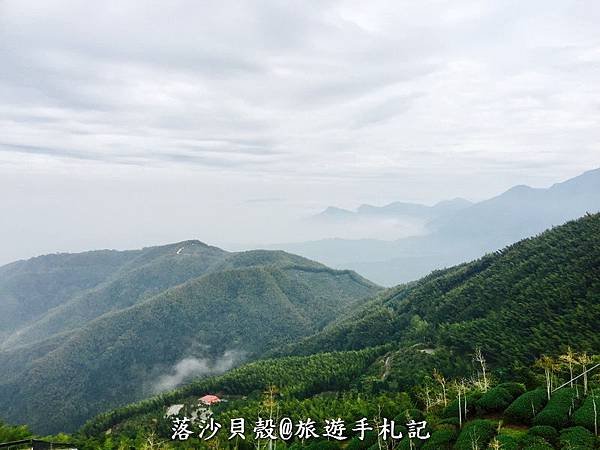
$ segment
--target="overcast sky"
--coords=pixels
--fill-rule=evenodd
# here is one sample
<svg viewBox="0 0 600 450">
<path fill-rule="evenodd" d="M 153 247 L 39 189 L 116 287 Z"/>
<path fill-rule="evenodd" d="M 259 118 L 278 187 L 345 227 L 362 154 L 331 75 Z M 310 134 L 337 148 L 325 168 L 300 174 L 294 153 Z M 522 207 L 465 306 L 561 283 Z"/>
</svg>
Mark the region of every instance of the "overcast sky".
<svg viewBox="0 0 600 450">
<path fill-rule="evenodd" d="M 106 248 L 129 248 L 195 238 L 216 244 L 291 241 L 301 236 L 289 223 L 331 204 L 351 208 L 363 203 L 382 204 L 397 200 L 431 203 L 456 196 L 477 200 L 497 194 L 515 184 L 546 186 L 600 165 L 600 3 L 596 1 L 321 1 L 108 1 L 0 0 L 0 263 L 48 252 Z"/>
</svg>

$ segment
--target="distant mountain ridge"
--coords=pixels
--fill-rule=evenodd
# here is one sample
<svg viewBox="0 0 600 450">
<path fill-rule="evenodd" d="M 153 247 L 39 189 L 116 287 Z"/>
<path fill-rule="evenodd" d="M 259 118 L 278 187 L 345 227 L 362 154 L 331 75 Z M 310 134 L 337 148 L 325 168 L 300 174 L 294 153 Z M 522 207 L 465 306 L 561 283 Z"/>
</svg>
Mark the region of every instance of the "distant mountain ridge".
<svg viewBox="0 0 600 450">
<path fill-rule="evenodd" d="M 404 238 L 392 241 L 373 239 L 331 239 L 268 246 L 293 252 L 334 267 L 350 268 L 379 283 L 388 286 L 417 279 L 434 270 L 467 261 L 487 252 L 492 252 L 520 239 L 539 233 L 552 226 L 559 225 L 588 213 L 600 212 L 600 169 L 595 169 L 563 182 L 555 184 L 548 188 L 533 188 L 525 186 L 516 186 L 497 196 L 465 207 L 457 211 L 448 211 L 430 220 L 427 224 L 428 234 Z"/>
<path fill-rule="evenodd" d="M 548 188 L 533 188 L 523 185 L 518 185 L 491 199 L 480 202 L 465 210 L 459 215 L 454 214 L 435 221 L 431 225 L 436 232 L 459 234 L 486 234 L 501 228 L 504 233 L 519 233 L 525 236 L 540 232 L 551 225 L 559 225 L 567 221 L 581 216 L 588 212 L 592 213 L 600 210 L 600 169 L 595 169 L 561 183 L 557 183 Z"/>
<path fill-rule="evenodd" d="M 15 275 L 7 280 L 11 283 L 17 283 L 13 290 L 19 292 L 21 309 L 39 309 L 42 314 L 38 317 L 33 317 L 23 323 L 15 319 L 7 308 L 6 278 L 0 276 L 0 316 L 8 323 L 12 324 L 13 334 L 0 343 L 0 349 L 42 339 L 71 328 L 77 328 L 105 313 L 127 307 L 165 289 L 182 283 L 192 278 L 208 272 L 224 261 L 227 255 L 225 251 L 205 244 L 199 241 L 185 241 L 179 243 L 139 250 L 120 252 L 108 250 L 75 254 L 62 254 L 43 256 L 12 264 Z M 59 304 L 42 302 L 43 306 L 33 305 L 26 297 L 32 283 L 23 284 L 22 274 L 26 274 L 39 289 L 48 290 L 55 282 L 52 276 L 63 271 L 71 271 L 71 275 L 89 271 L 96 273 L 98 260 L 102 261 L 109 256 L 119 262 L 110 271 L 106 270 L 106 278 L 98 280 L 93 286 L 85 286 L 62 296 Z M 42 265 L 45 260 L 51 261 L 51 265 Z M 48 282 L 44 283 L 44 277 L 48 277 Z M 10 328 L 4 325 L 0 330 Z M 13 329 L 17 325 L 21 327 L 17 330 Z"/>
<path fill-rule="evenodd" d="M 383 291 L 346 316 L 335 321 L 316 334 L 270 352 L 267 359 L 244 365 L 222 376 L 196 380 L 182 388 L 102 415 L 89 422 L 82 430 L 88 435 L 103 438 L 108 431 L 136 430 L 148 423 L 149 416 L 160 422 L 168 405 L 193 401 L 206 392 L 221 392 L 235 400 L 218 410 L 217 418 L 237 417 L 246 412 L 253 399 L 258 404 L 248 419 L 252 421 L 262 404 L 261 395 L 267 386 L 275 385 L 283 392 L 277 407 L 290 399 L 290 411 L 315 417 L 319 409 L 328 418 L 344 398 L 352 397 L 334 415 L 352 411 L 359 417 L 377 417 L 385 406 L 380 394 L 412 396 L 406 408 L 424 405 L 420 418 L 430 421 L 433 416 L 427 402 L 434 395 L 441 395 L 451 382 L 469 377 L 480 381 L 482 373 L 475 374 L 473 355 L 476 348 L 481 348 L 492 383 L 512 381 L 495 387 L 486 395 L 500 398 L 499 389 L 517 388 L 517 393 L 502 403 L 501 411 L 526 389 L 514 380 L 529 384 L 531 389 L 540 385 L 542 368 L 534 368 L 534 361 L 543 354 L 557 356 L 571 349 L 597 354 L 600 344 L 598 329 L 600 314 L 600 214 L 590 214 L 467 263 L 434 272 L 419 280 Z M 497 406 L 486 407 L 480 391 L 478 396 L 468 395 L 468 416 L 461 416 L 468 438 L 460 446 L 436 439 L 434 433 L 423 449 L 470 448 L 479 442 L 470 427 L 479 410 L 495 418 L 498 414 Z M 442 430 L 460 428 L 456 410 L 464 411 L 453 394 L 447 402 L 439 402 Z M 544 402 L 532 404 L 528 394 L 523 408 L 530 417 L 545 415 Z M 564 427 L 573 426 L 568 419 L 579 405 L 571 399 L 564 408 Z M 359 440 L 350 441 L 348 448 L 378 448 L 376 436 L 366 446 Z M 560 382 L 568 380 L 568 367 L 553 373 Z M 594 430 L 594 414 L 587 414 L 590 420 L 579 424 Z M 510 428 L 501 422 L 492 424 L 493 429 Z M 508 448 L 535 448 L 515 443 Z M 596 448 L 593 440 L 580 448 Z M 547 444 L 536 448 L 568 448 Z M 370 403 L 373 407 L 370 416 L 366 411 Z M 417 414 L 412 408 L 402 414 Z M 407 448 L 411 445 L 401 443 L 398 448 Z M 394 397 L 393 405 L 401 399 Z M 541 396 L 547 395 L 542 387 Z"/>
<path fill-rule="evenodd" d="M 548 230 L 535 237 L 525 239 L 473 261 L 433 272 L 420 280 L 391 288 L 379 294 L 352 314 L 331 324 L 322 331 L 282 350 L 278 354 L 305 355 L 327 350 L 353 350 L 399 341 L 405 348 L 420 341 L 432 347 L 446 346 L 459 353 L 467 353 L 476 345 L 486 347 L 491 363 L 508 366 L 514 360 L 525 364 L 552 348 L 570 345 L 584 346 L 593 352 L 600 347 L 600 335 L 595 331 L 600 314 L 600 215 L 595 213 Z"/>
<path fill-rule="evenodd" d="M 3 319 L 0 359 L 0 417 L 15 423 L 28 423 L 40 433 L 71 429 L 100 411 L 145 397 L 154 391 L 157 380 L 173 371 L 176 364 L 185 358 L 194 358 L 209 368 L 224 355 L 234 353 L 251 360 L 269 349 L 314 333 L 355 305 L 380 290 L 378 286 L 348 270 L 335 270 L 305 258 L 279 251 L 262 250 L 230 253 L 197 241 L 186 242 L 125 252 L 107 251 L 43 256 L 0 268 L 0 315 Z M 67 276 L 71 271 L 81 282 Z M 44 292 L 52 294 L 47 302 Z M 36 314 L 26 314 L 31 308 Z"/>
<path fill-rule="evenodd" d="M 472 202 L 461 198 L 456 198 L 449 200 L 442 201 L 430 206 L 416 203 L 400 202 L 395 202 L 382 206 L 375 206 L 367 204 L 360 205 L 355 211 L 330 206 L 320 213 L 314 216 L 313 219 L 320 220 L 342 220 L 355 219 L 365 217 L 379 216 L 394 217 L 398 218 L 405 217 L 432 219 L 442 215 L 457 212 L 472 205 Z"/>
</svg>

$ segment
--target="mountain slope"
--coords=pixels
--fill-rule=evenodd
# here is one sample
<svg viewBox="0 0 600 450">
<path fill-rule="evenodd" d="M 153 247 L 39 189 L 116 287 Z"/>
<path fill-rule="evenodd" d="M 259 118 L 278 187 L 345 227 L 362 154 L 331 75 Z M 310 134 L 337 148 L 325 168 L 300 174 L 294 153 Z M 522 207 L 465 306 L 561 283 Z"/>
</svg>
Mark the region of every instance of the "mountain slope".
<svg viewBox="0 0 600 450">
<path fill-rule="evenodd" d="M 476 204 L 458 214 L 451 215 L 438 219 L 430 224 L 432 229 L 447 236 L 462 237 L 484 236 L 491 234 L 498 239 L 510 238 L 516 235 L 523 237 L 538 233 L 551 226 L 559 225 L 567 221 L 581 216 L 587 212 L 597 212 L 600 208 L 600 169 L 595 169 L 545 189 L 533 188 L 524 185 L 516 186 L 496 197 Z"/>
<path fill-rule="evenodd" d="M 512 401 L 525 391 L 524 381 L 535 389 L 543 379 L 542 368 L 533 370 L 533 360 L 543 354 L 560 355 L 569 345 L 578 351 L 596 355 L 600 349 L 600 213 L 583 217 L 469 263 L 433 273 L 419 281 L 384 291 L 362 308 L 313 336 L 271 353 L 274 357 L 242 366 L 222 376 L 198 380 L 179 390 L 107 413 L 89 422 L 82 431 L 103 440 L 107 429 L 117 434 L 142 434 L 152 419 L 164 425 L 158 430 L 167 436 L 169 421 L 163 418 L 165 408 L 174 403 L 194 404 L 199 396 L 211 391 L 230 398 L 230 402 L 216 408 L 217 419 L 226 424 L 228 418 L 244 416 L 250 422 L 260 415 L 266 387 L 275 384 L 282 393 L 276 399 L 282 415 L 321 420 L 339 416 L 349 422 L 361 417 L 393 417 L 404 424 L 408 416 L 432 419 L 430 407 L 426 416 L 414 409 L 416 399 L 428 389 L 426 399 L 431 400 L 443 392 L 431 378 L 434 367 L 446 377 L 449 402 L 439 400 L 433 425 L 445 430 L 458 428 L 457 402 L 450 380 L 463 381 L 473 374 L 472 350 L 480 346 L 488 362 L 488 369 L 497 381 L 510 381 L 484 393 L 473 386 L 468 394 L 468 417 L 463 415 L 464 437 L 468 437 L 475 416 L 495 419 Z M 532 412 L 528 393 L 522 408 L 528 416 L 544 416 L 545 392 L 542 388 L 534 394 L 542 399 Z M 580 407 L 569 396 L 563 418 L 554 413 L 551 418 L 568 424 L 572 409 Z M 566 366 L 563 371 L 555 373 L 559 384 L 568 380 L 569 370 Z M 593 430 L 593 418 L 588 409 L 585 424 Z M 453 448 L 446 444 L 438 447 L 433 437 L 429 448 Z M 499 394 L 502 390 L 512 392 L 507 400 Z M 347 446 L 361 449 L 361 442 L 354 441 Z M 494 424 L 492 430 L 500 430 L 502 425 Z M 458 433 L 446 441 L 455 441 Z M 525 421 L 520 428 L 531 425 Z"/>
<path fill-rule="evenodd" d="M 325 330 L 295 345 L 281 353 L 308 354 L 327 349 L 334 350 L 355 349 L 397 341 L 403 348 L 422 343 L 434 348 L 439 347 L 464 354 L 478 345 L 486 348 L 493 363 L 506 366 L 513 362 L 525 364 L 550 348 L 561 348 L 570 344 L 587 350 L 600 349 L 600 337 L 597 326 L 600 321 L 600 214 L 594 214 L 549 230 L 536 237 L 524 240 L 473 262 L 434 272 L 421 280 L 385 291 L 363 307 L 361 311 L 345 320 L 330 325 Z"/>
<path fill-rule="evenodd" d="M 109 309 L 104 305 L 87 317 L 82 326 L 75 325 L 41 340 L 22 344 L 0 352 L 0 403 L 4 405 L 2 416 L 10 421 L 30 423 L 36 431 L 70 430 L 100 411 L 142 398 L 156 391 L 161 378 L 172 374 L 182 360 L 192 358 L 216 371 L 224 355 L 233 352 L 241 358 L 252 359 L 268 349 L 315 332 L 351 306 L 376 292 L 378 287 L 349 271 L 336 271 L 303 258 L 281 252 L 263 251 L 232 253 L 210 251 L 206 273 L 197 277 L 192 276 L 201 264 L 192 257 L 188 266 L 172 262 L 158 266 L 173 273 L 165 274 L 155 268 L 156 256 L 145 254 L 147 273 L 141 268 L 123 272 L 123 279 L 111 279 L 107 286 L 93 292 L 107 292 L 100 297 L 85 296 L 60 307 L 60 315 L 53 312 L 52 317 L 64 315 L 64 323 L 77 322 L 81 310 L 73 307 L 85 299 L 92 308 L 100 299 L 111 304 Z M 175 283 L 181 274 L 192 279 L 153 295 L 149 294 L 153 288 Z M 169 247 L 168 254 L 180 257 L 179 248 L 189 246 L 190 242 L 182 246 Z M 162 255 L 167 247 L 151 250 Z M 49 409 L 55 413 L 50 417 L 45 414 Z M 158 277 L 168 281 L 160 285 Z M 126 302 L 129 293 L 136 294 Z M 147 281 L 134 286 L 129 283 Z"/>
<path fill-rule="evenodd" d="M 74 255 L 58 254 L 35 258 L 25 261 L 20 261 L 0 267 L 0 339 L 11 331 L 42 316 L 50 310 L 76 294 L 96 286 L 121 268 L 137 256 L 137 252 L 93 251 Z"/>
<path fill-rule="evenodd" d="M 58 333 L 69 331 L 82 327 L 88 322 L 106 313 L 128 307 L 144 299 L 210 271 L 227 258 L 227 252 L 197 241 L 187 241 L 179 243 L 124 253 L 133 257 L 115 270 L 101 282 L 89 289 L 79 290 L 70 295 L 64 295 L 61 302 L 53 308 L 47 310 L 42 316 L 22 326 L 4 340 L 0 348 L 11 348 L 44 339 Z M 21 292 L 27 292 L 27 288 L 21 284 L 15 284 L 16 288 Z M 78 260 L 78 255 L 64 255 L 63 258 Z M 72 274 L 77 274 L 79 267 L 75 266 Z M 63 280 L 53 280 L 55 284 Z"/>
</svg>

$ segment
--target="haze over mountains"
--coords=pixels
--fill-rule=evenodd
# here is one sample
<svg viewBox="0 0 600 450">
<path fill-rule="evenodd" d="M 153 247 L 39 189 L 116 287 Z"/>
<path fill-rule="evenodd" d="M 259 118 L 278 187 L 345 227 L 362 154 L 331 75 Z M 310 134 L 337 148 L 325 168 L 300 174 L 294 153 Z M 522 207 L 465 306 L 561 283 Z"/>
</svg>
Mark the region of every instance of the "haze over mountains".
<svg viewBox="0 0 600 450">
<path fill-rule="evenodd" d="M 415 235 L 394 240 L 364 239 L 331 239 L 269 246 L 305 256 L 333 267 L 350 268 L 383 285 L 392 285 L 416 279 L 435 269 L 442 268 L 472 259 L 484 253 L 494 251 L 520 239 L 539 233 L 548 228 L 579 217 L 587 212 L 600 212 L 600 168 L 546 188 L 533 188 L 526 186 L 516 186 L 493 198 L 472 204 L 459 198 L 430 207 L 416 204 L 395 203 L 382 207 L 363 205 L 356 211 L 329 208 L 312 219 L 319 222 L 336 223 L 338 227 L 352 227 L 357 221 L 378 218 L 384 218 L 414 225 Z"/>
<path fill-rule="evenodd" d="M 124 252 L 106 251 L 45 256 L 0 267 L 0 315 L 3 319 L 0 358 L 0 404 L 5 405 L 0 417 L 13 423 L 28 423 L 39 433 L 73 430 L 95 414 L 154 395 L 157 390 L 204 375 L 216 374 L 244 361 L 267 355 L 308 354 L 334 350 L 353 350 L 394 343 L 399 345 L 386 380 L 404 388 L 435 365 L 450 373 L 459 373 L 474 342 L 486 346 L 492 363 L 506 366 L 512 360 L 525 364 L 547 348 L 567 343 L 592 350 L 599 345 L 594 331 L 598 318 L 598 216 L 593 214 L 469 263 L 433 273 L 417 282 L 384 291 L 352 271 L 331 269 L 318 263 L 280 251 L 258 251 L 231 253 L 194 241 Z M 424 343 L 434 349 L 432 356 L 409 350 L 417 343 Z M 568 184 L 566 191 L 581 184 Z M 536 339 L 529 339 L 534 328 Z M 186 370 L 185 365 L 201 370 Z M 295 374 L 285 373 L 286 380 Z"/>
<path fill-rule="evenodd" d="M 17 262 L 0 268 L 0 400 L 3 407 L 1 417 L 15 423 L 28 423 L 37 431 L 70 430 L 98 412 L 148 396 L 161 386 L 172 386 L 172 379 L 182 382 L 201 373 L 181 367 L 192 359 L 198 368 L 205 364 L 209 373 L 225 369 L 245 359 L 251 359 L 274 347 L 314 333 L 364 299 L 376 293 L 380 288 L 350 271 L 333 270 L 304 258 L 276 251 L 229 253 L 195 240 L 170 245 L 123 252 L 111 251 L 50 255 Z"/>
<path fill-rule="evenodd" d="M 350 270 L 335 270 L 317 262 L 281 251 L 260 250 L 231 253 L 195 240 L 129 251 L 102 250 L 77 254 L 54 254 L 0 266 L 0 403 L 5 406 L 0 416 L 13 423 L 27 423 L 40 433 L 74 429 L 91 416 L 119 405 L 138 400 L 193 377 L 220 372 L 244 361 L 271 355 L 355 349 L 415 338 L 439 344 L 450 341 L 456 349 L 482 338 L 502 363 L 504 349 L 491 344 L 478 326 L 484 322 L 487 331 L 500 323 L 495 311 L 500 297 L 510 299 L 503 307 L 507 313 L 519 308 L 533 318 L 543 302 L 547 307 L 536 320 L 551 322 L 553 329 L 566 331 L 574 321 L 587 324 L 579 341 L 597 343 L 588 329 L 596 318 L 598 215 L 563 226 L 501 253 L 488 255 L 477 261 L 432 274 L 418 282 L 379 293 L 381 288 Z M 428 234 L 392 242 L 373 240 L 354 241 L 334 240 L 303 244 L 319 254 L 333 254 L 342 263 L 345 258 L 365 273 L 373 270 L 376 279 L 408 278 L 455 261 L 475 258 L 551 226 L 599 209 L 600 169 L 543 190 L 519 186 L 489 200 L 474 204 L 458 199 L 431 207 L 399 203 L 380 208 L 367 205 L 343 214 L 342 223 L 358 216 L 410 217 L 427 221 Z M 542 344 L 522 350 L 522 361 L 544 348 Z M 514 354 L 517 343 L 506 341 L 507 348 Z M 539 334 L 557 333 L 543 326 Z M 523 322 L 522 329 L 529 329 L 533 324 Z M 582 310 L 583 301 L 592 303 Z"/>
<path fill-rule="evenodd" d="M 284 394 L 277 400 L 283 415 L 297 413 L 328 417 L 332 414 L 347 414 L 349 408 L 359 417 L 368 416 L 366 410 L 372 405 L 373 415 L 382 410 L 383 395 L 391 396 L 391 404 L 397 404 L 399 393 L 412 393 L 415 400 L 407 408 L 415 408 L 424 384 L 435 393 L 430 377 L 434 369 L 449 381 L 473 374 L 473 352 L 476 347 L 482 348 L 494 382 L 512 380 L 530 384 L 531 389 L 539 385 L 539 368 L 532 371 L 533 362 L 542 354 L 557 355 L 569 348 L 597 355 L 600 342 L 597 326 L 600 316 L 600 214 L 590 214 L 468 263 L 435 272 L 416 282 L 385 290 L 366 303 L 359 305 L 346 317 L 336 320 L 319 332 L 300 341 L 270 352 L 271 358 L 244 365 L 222 376 L 196 380 L 183 388 L 154 399 L 107 413 L 90 422 L 85 428 L 86 433 L 102 438 L 108 430 L 129 432 L 146 427 L 150 417 L 160 422 L 168 405 L 193 401 L 206 392 L 220 392 L 244 400 L 227 404 L 219 410 L 220 417 L 237 417 L 248 413 L 251 402 L 260 403 L 265 386 L 275 384 Z M 455 417 L 457 401 L 450 403 L 451 398 L 441 417 Z M 481 394 L 469 397 L 469 422 L 475 415 L 474 404 Z M 437 446 L 433 443 L 428 448 L 473 448 L 470 439 L 466 446 Z M 533 407 L 533 416 L 539 413 L 543 404 Z M 575 448 L 546 446 L 537 448 Z M 532 409 L 527 401 L 526 412 Z M 521 446 L 505 448 L 534 448 Z"/>
<path fill-rule="evenodd" d="M 363 204 L 354 210 L 350 210 L 331 206 L 319 213 L 300 221 L 300 228 L 297 223 L 289 226 L 292 230 L 298 228 L 296 243 L 330 237 L 349 239 L 395 239 L 412 236 L 421 235 L 427 232 L 427 223 L 434 219 L 453 212 L 457 212 L 471 205 L 470 201 L 460 198 L 451 200 L 443 201 L 431 206 L 415 203 L 395 202 L 382 206 Z M 267 245 L 267 248 L 279 248 L 278 245 Z"/>
<path fill-rule="evenodd" d="M 426 219 L 430 220 L 441 216 L 454 213 L 464 209 L 472 205 L 472 202 L 461 198 L 454 199 L 440 202 L 432 206 L 429 206 L 416 203 L 394 202 L 380 207 L 367 204 L 361 205 L 354 211 L 333 207 L 329 207 L 322 212 L 314 216 L 313 219 L 318 220 L 348 220 L 373 217 L 388 217 L 398 219 L 402 218 L 413 219 Z"/>
<path fill-rule="evenodd" d="M 460 265 L 433 272 L 417 281 L 387 289 L 370 301 L 362 305 L 350 316 L 337 321 L 319 332 L 279 352 L 285 354 L 306 355 L 327 349 L 332 350 L 351 350 L 395 342 L 405 349 L 420 341 L 436 348 L 446 347 L 444 354 L 467 355 L 476 344 L 486 347 L 491 364 L 505 366 L 516 361 L 526 363 L 538 355 L 569 344 L 597 349 L 600 345 L 600 335 L 595 330 L 600 317 L 600 214 L 590 214 L 546 231 L 536 237 L 524 239 L 501 250 Z"/>
</svg>

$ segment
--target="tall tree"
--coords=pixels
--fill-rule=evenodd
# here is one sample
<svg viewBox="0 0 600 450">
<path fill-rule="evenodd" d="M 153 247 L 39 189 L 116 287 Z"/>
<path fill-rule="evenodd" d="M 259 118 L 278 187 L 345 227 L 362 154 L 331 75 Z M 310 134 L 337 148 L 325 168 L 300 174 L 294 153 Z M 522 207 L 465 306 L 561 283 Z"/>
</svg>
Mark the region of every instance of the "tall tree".
<svg viewBox="0 0 600 450">
<path fill-rule="evenodd" d="M 487 375 L 487 365 L 486 360 L 480 347 L 476 347 L 473 359 L 479 364 L 481 368 L 482 378 L 482 388 L 484 392 L 487 392 L 489 385 L 489 381 Z"/>
<path fill-rule="evenodd" d="M 544 355 L 535 361 L 535 366 L 540 368 L 544 370 L 547 396 L 548 400 L 550 400 L 552 391 L 552 378 L 554 370 L 556 366 L 554 359 L 551 356 Z"/>
<path fill-rule="evenodd" d="M 573 366 L 576 362 L 576 356 L 575 351 L 574 353 L 569 345 L 567 348 L 567 352 L 559 356 L 560 361 L 564 362 L 567 366 L 569 370 L 570 376 L 570 387 L 572 388 L 574 383 L 573 382 Z"/>
<path fill-rule="evenodd" d="M 433 376 L 435 380 L 439 383 L 442 389 L 442 398 L 444 406 L 445 408 L 447 405 L 447 396 L 446 387 L 447 381 L 442 373 L 440 372 L 436 369 L 434 369 L 433 372 Z"/>
<path fill-rule="evenodd" d="M 584 395 L 587 395 L 588 389 L 588 378 L 587 369 L 588 365 L 592 363 L 592 358 L 585 352 L 582 353 L 577 356 L 577 361 L 582 369 L 583 379 L 583 383 Z"/>
</svg>

